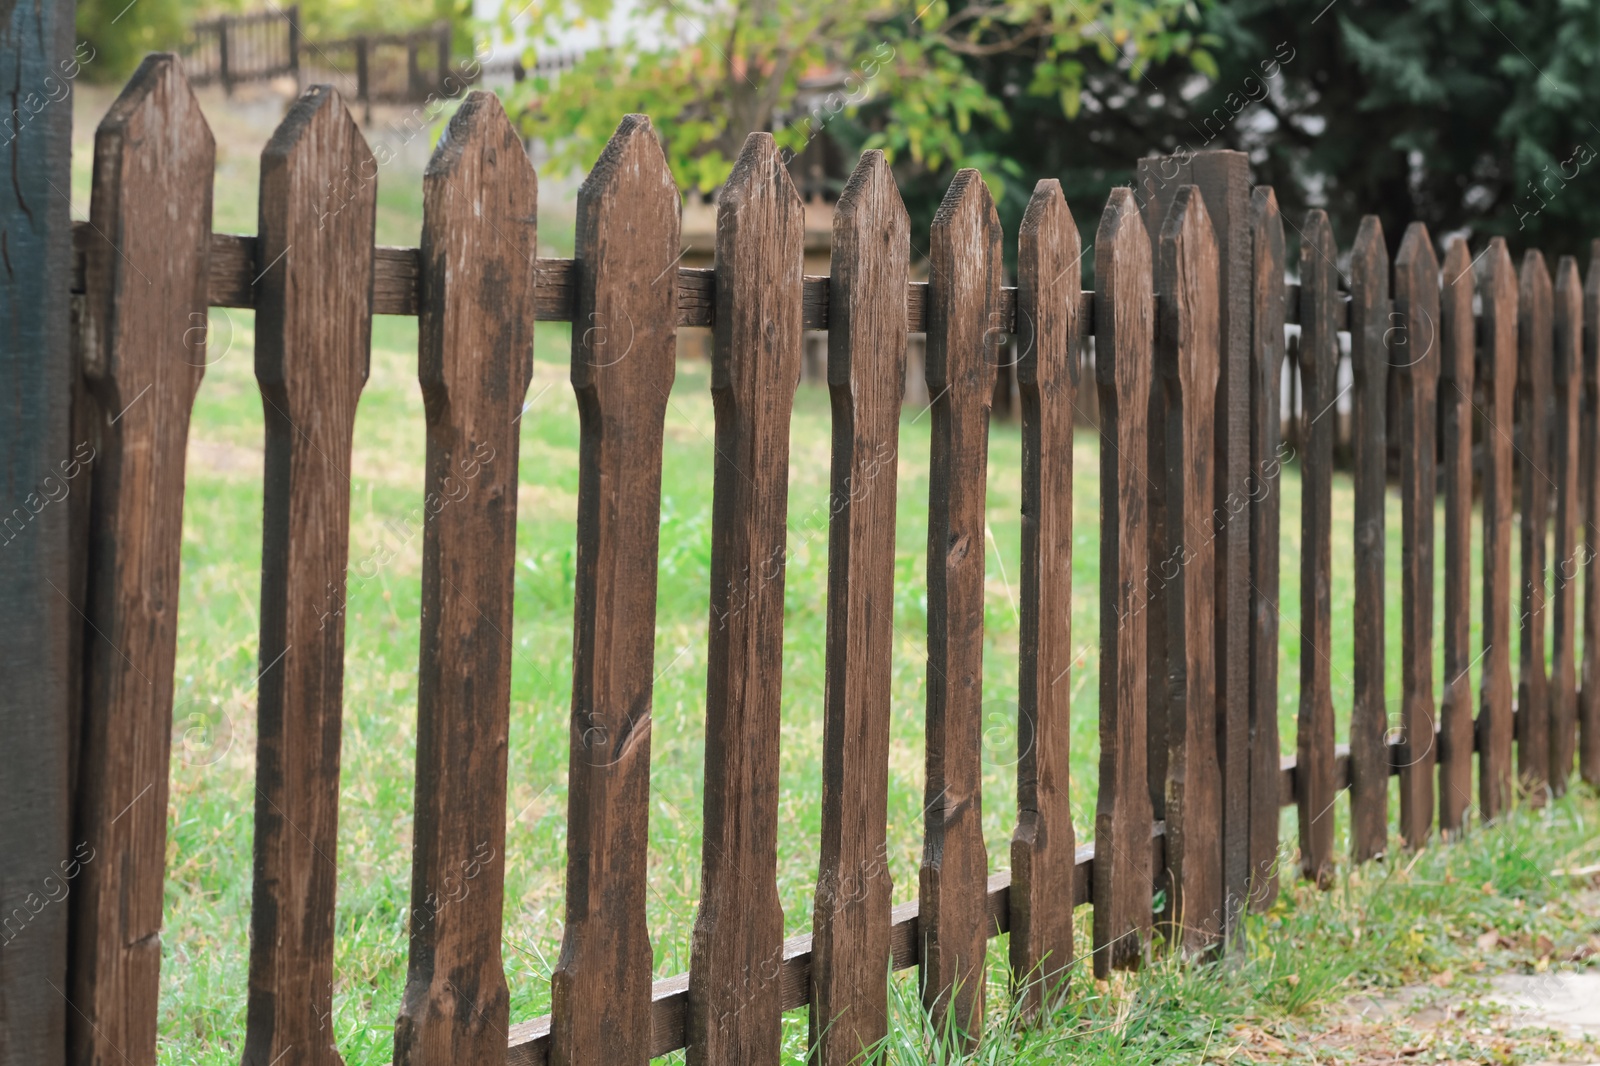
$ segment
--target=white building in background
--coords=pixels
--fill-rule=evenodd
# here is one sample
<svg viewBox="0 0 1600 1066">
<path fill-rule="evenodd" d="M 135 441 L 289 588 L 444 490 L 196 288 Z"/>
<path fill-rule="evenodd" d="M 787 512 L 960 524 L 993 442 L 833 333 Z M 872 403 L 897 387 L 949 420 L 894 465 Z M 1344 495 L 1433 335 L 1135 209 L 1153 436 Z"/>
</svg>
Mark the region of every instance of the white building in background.
<svg viewBox="0 0 1600 1066">
<path fill-rule="evenodd" d="M 620 0 L 607 21 L 581 20 L 575 10 L 561 0 L 473 0 L 473 17 L 496 28 L 484 62 L 486 81 L 491 85 L 511 80 L 516 64 L 523 62 L 530 46 L 534 49 L 535 62 L 543 69 L 558 70 L 593 49 L 606 47 L 626 37 L 648 47 L 672 43 L 657 16 L 646 14 L 635 0 Z M 557 28 L 544 39 L 534 41 L 530 31 L 539 12 L 555 14 L 548 24 Z M 510 34 L 500 24 L 509 11 Z"/>
</svg>

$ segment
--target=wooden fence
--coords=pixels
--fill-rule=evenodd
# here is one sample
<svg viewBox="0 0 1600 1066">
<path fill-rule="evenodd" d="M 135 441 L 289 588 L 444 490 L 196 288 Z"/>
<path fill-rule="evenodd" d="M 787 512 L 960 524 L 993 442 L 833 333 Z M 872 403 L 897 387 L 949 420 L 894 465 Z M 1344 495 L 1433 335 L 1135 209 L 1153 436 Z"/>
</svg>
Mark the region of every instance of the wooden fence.
<svg viewBox="0 0 1600 1066">
<path fill-rule="evenodd" d="M 236 85 L 291 76 L 302 86 L 314 82 L 332 84 L 350 99 L 369 107 L 374 103 L 410 103 L 424 101 L 432 95 L 451 97 L 460 95 L 464 86 L 451 80 L 452 72 L 460 82 L 475 80 L 478 68 L 471 64 L 456 72 L 451 70 L 452 27 L 443 21 L 405 33 L 362 34 L 320 42 L 305 38 L 298 4 L 281 9 L 218 17 L 193 24 L 183 55 L 184 70 L 192 84 L 220 84 L 230 94 Z"/>
<path fill-rule="evenodd" d="M 751 135 L 721 198 L 714 269 L 677 269 L 679 200 L 648 118 L 625 117 L 580 192 L 574 259 L 537 259 L 535 173 L 495 96 L 474 92 L 455 116 L 426 173 L 421 248 L 374 247 L 374 159 L 337 93 L 315 86 L 296 103 L 262 154 L 259 235 L 211 232 L 213 141 L 176 60 L 150 57 L 98 128 L 90 222 L 76 226 L 78 339 L 90 394 L 75 430 L 93 441 L 82 651 L 84 688 L 74 834 L 97 848 L 71 892 L 70 1061 L 154 1063 L 186 432 L 211 306 L 253 307 L 266 433 L 254 887 L 245 1063 L 331 1063 L 336 843 L 352 429 L 374 314 L 417 314 L 427 423 L 426 502 L 475 475 L 478 492 L 428 513 L 423 563 L 409 981 L 395 1032 L 395 1062 L 636 1063 L 687 1046 L 693 1063 L 776 1063 L 782 1011 L 808 1004 L 819 1063 L 846 1063 L 889 1026 L 885 968 L 920 967 L 926 1005 L 979 1039 L 986 939 L 1008 932 L 1015 988 L 1036 1010 L 1084 954 L 1097 974 L 1137 965 L 1158 942 L 1195 955 L 1221 950 L 1277 893 L 1280 847 L 1319 885 L 1333 877 L 1337 794 L 1349 792 L 1352 860 L 1389 849 L 1388 779 L 1400 777 L 1399 833 L 1408 848 L 1502 815 L 1519 788 L 1536 802 L 1567 787 L 1580 737 L 1583 778 L 1600 781 L 1600 607 L 1593 564 L 1600 250 L 1582 289 L 1576 263 L 1527 253 L 1518 272 L 1503 241 L 1448 247 L 1442 269 L 1425 228 L 1408 227 L 1392 265 L 1375 219 L 1362 223 L 1342 290 L 1338 248 L 1322 211 L 1300 222 L 1299 284 L 1286 284 L 1284 224 L 1271 188 L 1250 186 L 1244 156 L 1226 151 L 1142 161 L 1137 187 L 1112 190 L 1092 246 L 1095 290 L 1082 292 L 1080 235 L 1056 181 L 1040 181 L 1019 232 L 1016 286 L 1003 284 L 1001 225 L 976 172 L 958 174 L 929 233 L 930 281 L 907 281 L 913 235 L 884 157 L 867 152 L 838 205 L 831 277 L 803 276 L 801 205 L 769 135 Z M 535 319 L 575 323 L 571 367 L 581 425 L 564 936 L 549 1019 L 511 1019 L 501 951 L 502 881 L 504 846 L 518 435 Z M 654 982 L 646 911 L 651 699 L 663 423 L 678 325 L 713 327 L 716 422 L 702 887 L 688 975 Z M 821 854 L 812 934 L 786 940 L 774 878 L 789 429 L 804 330 L 827 329 L 834 413 Z M 927 581 L 926 844 L 917 901 L 894 908 L 885 864 L 896 463 L 904 354 L 910 333 L 925 333 L 932 430 Z M 987 433 L 996 362 L 1015 337 L 1023 423 L 1020 754 L 1010 872 L 992 873 L 979 814 Z M 1080 844 L 1068 808 L 1073 406 L 1096 391 L 1101 419 L 1100 689 L 1101 756 L 1093 840 Z M 1349 745 L 1337 744 L 1330 681 L 1331 494 L 1333 371 L 1343 331 L 1351 340 L 1356 410 L 1356 686 Z M 1389 440 L 1400 442 L 1404 704 L 1398 724 L 1384 715 L 1384 463 Z M 1297 752 L 1279 755 L 1279 542 L 1283 522 L 1300 522 L 1301 649 Z M 1277 406 L 1288 334 L 1309 413 L 1295 454 L 1280 441 Z M 1523 521 L 1520 690 L 1512 711 L 1512 514 Z M 1473 439 L 1484 442 L 1482 573 L 1471 569 Z M 1302 470 L 1303 513 L 1282 515 L 1278 477 L 1290 460 Z M 1586 574 L 1584 688 L 1577 689 L 1577 576 Z M 1467 604 L 1480 581 L 1485 640 L 1468 646 Z M 1073 907 L 1093 905 L 1093 945 L 1073 942 Z M 1298 840 L 1278 841 L 1280 808 L 1298 807 Z M 606 351 L 607 325 L 632 323 L 627 351 Z M 1435 499 L 1443 495 L 1444 561 L 1434 566 Z M 1074 353 L 1094 337 L 1094 381 L 1079 375 Z M 1444 618 L 1433 618 L 1435 570 L 1444 576 Z M 1553 617 L 1553 668 L 1545 670 L 1545 614 Z M 472 892 L 451 892 L 477 862 Z"/>
</svg>

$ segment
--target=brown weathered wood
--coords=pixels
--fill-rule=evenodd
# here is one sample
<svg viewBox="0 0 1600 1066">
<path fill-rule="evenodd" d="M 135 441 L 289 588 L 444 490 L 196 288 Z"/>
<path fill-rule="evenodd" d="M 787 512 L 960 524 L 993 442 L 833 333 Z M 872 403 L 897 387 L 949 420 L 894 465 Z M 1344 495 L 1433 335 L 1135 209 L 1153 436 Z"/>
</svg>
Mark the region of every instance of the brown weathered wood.
<svg viewBox="0 0 1600 1066">
<path fill-rule="evenodd" d="M 1511 800 L 1512 716 L 1511 637 L 1511 547 L 1516 487 L 1513 478 L 1513 426 L 1518 387 L 1518 296 L 1516 275 L 1504 238 L 1494 237 L 1483 259 L 1481 294 L 1482 318 L 1482 356 L 1479 366 L 1484 392 L 1483 533 L 1483 643 L 1477 742 L 1479 754 L 1479 810 L 1484 821 L 1494 820 L 1507 810 Z"/>
<path fill-rule="evenodd" d="M 561 955 L 552 977 L 552 1062 L 574 1064 L 601 1061 L 642 1065 L 651 1056 L 649 1023 L 653 958 L 647 925 L 649 772 L 664 415 L 676 369 L 675 294 L 668 269 L 680 251 L 678 197 L 660 145 L 647 117 L 625 116 L 579 192 L 576 238 L 580 304 L 573 333 L 571 379 L 579 400 L 581 430 L 574 638 L 574 688 L 570 725 L 567 896 Z"/>
<path fill-rule="evenodd" d="M 887 858 L 887 798 L 890 737 L 895 536 L 899 414 L 905 376 L 906 320 L 905 290 L 910 256 L 909 220 L 887 160 L 876 150 L 864 153 L 836 206 L 833 229 L 828 377 L 834 412 L 826 654 L 821 859 L 814 907 L 810 1032 L 815 1061 L 823 1066 L 852 1062 L 889 1032 L 886 967 L 890 954 L 892 887 Z"/>
<path fill-rule="evenodd" d="M 1299 351 L 1307 421 L 1303 429 L 1301 575 L 1301 680 L 1297 735 L 1298 810 L 1302 873 L 1323 888 L 1331 884 L 1333 862 L 1335 779 L 1335 743 L 1331 685 L 1331 515 L 1333 418 L 1328 416 L 1335 401 L 1338 346 L 1333 314 L 1338 302 L 1336 248 L 1326 212 L 1312 209 L 1305 218 L 1301 250 L 1301 339 Z"/>
<path fill-rule="evenodd" d="M 1081 239 L 1057 180 L 1045 179 L 1037 183 L 1018 234 L 1019 385 L 1022 416 L 1022 543 L 1018 747 L 1018 822 L 1011 844 L 1012 883 L 1009 950 L 1013 982 L 1029 1016 L 1045 1008 L 1059 996 L 1074 954 L 1072 909 L 1061 901 L 1073 899 L 1076 843 L 1070 805 L 1071 594 L 1074 408 L 1080 373 L 1078 357 L 1082 339 L 1078 295 L 1081 289 Z"/>
<path fill-rule="evenodd" d="M 1281 380 L 1285 349 L 1285 253 L 1283 224 L 1274 192 L 1269 186 L 1253 189 L 1251 204 L 1253 246 L 1250 421 L 1251 425 L 1250 540 L 1250 813 L 1250 905 L 1257 913 L 1268 909 L 1277 896 L 1278 884 L 1280 738 L 1278 720 L 1281 475 L 1285 455 L 1281 438 Z"/>
<path fill-rule="evenodd" d="M 1436 419 L 1440 352 L 1439 325 L 1440 309 L 1438 261 L 1425 225 L 1409 224 L 1395 260 L 1394 301 L 1397 333 L 1390 349 L 1398 387 L 1396 438 L 1399 442 L 1402 508 L 1402 733 L 1407 747 L 1400 775 L 1400 831 L 1409 847 L 1422 847 L 1431 833 L 1434 811 L 1434 767 L 1437 759 L 1433 678 L 1433 601 L 1434 509 L 1436 501 Z"/>
<path fill-rule="evenodd" d="M 1579 694 L 1579 767 L 1582 780 L 1591 785 L 1600 785 L 1600 240 L 1592 242 L 1583 295 L 1584 332 L 1582 349 L 1584 396 L 1581 446 L 1584 452 L 1582 495 L 1585 501 L 1586 551 L 1584 558 L 1584 639 L 1581 688 Z"/>
<path fill-rule="evenodd" d="M 1387 412 L 1390 359 L 1388 340 L 1391 328 L 1390 263 L 1382 226 L 1376 215 L 1362 218 L 1350 257 L 1351 299 L 1350 307 L 1355 504 L 1354 519 L 1355 568 L 1353 698 L 1350 722 L 1350 833 L 1352 861 L 1360 863 L 1383 855 L 1387 850 L 1389 777 L 1388 726 L 1385 687 L 1385 585 Z"/>
<path fill-rule="evenodd" d="M 1443 264 L 1439 342 L 1441 354 L 1438 401 L 1443 443 L 1444 543 L 1443 694 L 1440 706 L 1439 769 L 1439 823 L 1442 832 L 1456 833 L 1465 828 L 1467 813 L 1472 804 L 1473 708 L 1470 673 L 1473 657 L 1470 646 L 1472 574 L 1471 539 L 1473 484 L 1472 458 L 1475 324 L 1472 309 L 1475 281 L 1466 240 L 1458 238 L 1451 243 Z"/>
<path fill-rule="evenodd" d="M 1141 845 L 1153 820 L 1147 784 L 1147 713 L 1145 584 L 1147 575 L 1148 410 L 1153 362 L 1152 261 L 1150 245 L 1131 189 L 1117 188 L 1111 192 L 1095 241 L 1096 314 L 1096 374 L 1101 411 L 1100 708 L 1100 758 L 1095 829 L 1098 860 L 1094 866 L 1093 903 L 1094 971 L 1104 978 L 1113 968 L 1136 967 L 1145 954 L 1152 917 L 1150 855 Z"/>
<path fill-rule="evenodd" d="M 1549 458 L 1553 344 L 1551 315 L 1553 298 L 1551 279 L 1541 252 L 1526 251 L 1519 276 L 1518 307 L 1518 430 L 1516 439 L 1520 482 L 1522 602 L 1517 727 L 1517 768 L 1521 786 L 1529 791 L 1532 804 L 1542 805 L 1548 781 L 1550 696 L 1546 662 L 1546 591 L 1549 496 L 1554 486 Z"/>
<path fill-rule="evenodd" d="M 533 301 L 537 180 L 518 137 L 493 93 L 472 92 L 453 117 L 424 175 L 423 279 L 419 334 L 419 375 L 427 419 L 417 735 L 408 979 L 394 1033 L 397 1066 L 426 1066 L 493 1059 L 509 1022 L 509 996 L 501 956 L 512 625 L 516 535 L 518 418 L 531 375 L 532 321 L 523 311 Z"/>
<path fill-rule="evenodd" d="M 1553 312 L 1554 344 L 1552 365 L 1554 417 L 1550 425 L 1552 437 L 1551 468 L 1555 494 L 1552 576 L 1553 590 L 1553 644 L 1550 676 L 1549 763 L 1548 780 L 1554 797 L 1563 795 L 1572 772 L 1576 747 L 1577 693 L 1576 637 L 1578 580 L 1582 563 L 1578 547 L 1578 528 L 1582 507 L 1579 486 L 1580 407 L 1582 398 L 1582 286 L 1575 257 L 1562 256 L 1557 265 Z"/>
<path fill-rule="evenodd" d="M 85 374 L 101 412 L 90 534 L 82 760 L 75 837 L 93 850 L 71 889 L 74 934 L 68 1029 L 72 1060 L 155 1063 L 169 772 L 186 444 L 191 409 L 206 361 L 206 296 L 215 142 L 174 56 L 147 57 L 96 131 L 91 220 L 103 238 L 89 247 L 87 316 L 83 324 Z M 170 198 L 181 187 L 191 195 Z"/>
<path fill-rule="evenodd" d="M 689 1061 L 692 1066 L 776 1061 L 780 1047 L 779 987 L 767 976 L 782 956 L 783 916 L 776 889 L 779 745 L 789 428 L 801 357 L 802 205 L 769 133 L 750 134 L 719 201 L 717 235 L 717 320 L 713 346 L 712 389 L 717 415 L 713 515 L 702 878 L 691 956 Z"/>
<path fill-rule="evenodd" d="M 1221 836 L 1226 929 L 1237 932 L 1250 878 L 1249 811 L 1249 736 L 1251 559 L 1250 555 L 1251 397 L 1252 229 L 1248 155 L 1235 150 L 1206 150 L 1140 160 L 1139 184 L 1147 196 L 1145 212 L 1153 244 L 1182 186 L 1192 183 L 1201 191 L 1212 224 L 1218 259 L 1220 361 L 1215 400 L 1215 467 L 1214 488 L 1215 590 L 1213 594 L 1218 758 L 1223 783 Z"/>
<path fill-rule="evenodd" d="M 975 1044 L 983 1022 L 987 917 L 982 906 L 988 861 L 981 821 L 982 674 L 988 421 L 995 367 L 1005 339 L 995 324 L 1002 269 L 1000 222 L 989 192 L 976 169 L 959 170 L 935 217 L 930 234 L 927 375 L 931 404 L 927 617 L 928 634 L 925 841 L 920 873 L 923 999 L 938 1032 L 955 1032 Z"/>
<path fill-rule="evenodd" d="M 1222 783 L 1218 749 L 1217 664 L 1213 602 L 1217 552 L 1213 522 L 1213 480 L 1216 475 L 1215 422 L 1220 353 L 1217 241 L 1198 186 L 1181 187 L 1163 223 L 1155 260 L 1158 313 L 1155 388 L 1164 392 L 1163 417 L 1152 426 L 1150 466 L 1165 499 L 1165 521 L 1151 526 L 1162 538 L 1150 546 L 1166 632 L 1162 688 L 1152 692 L 1151 727 L 1164 718 L 1166 757 L 1164 788 L 1167 868 L 1161 882 L 1167 889 L 1168 940 L 1188 952 L 1206 951 L 1221 942 L 1226 924 L 1222 837 L 1223 823 Z M 1163 715 L 1153 709 L 1157 702 L 1166 704 Z"/>
<path fill-rule="evenodd" d="M 332 1007 L 338 799 L 352 432 L 358 397 L 369 367 L 376 185 L 376 162 L 336 91 L 316 85 L 296 102 L 262 153 L 259 252 L 262 257 L 256 297 L 256 371 L 265 407 L 266 438 L 254 870 L 245 1064 L 265 1066 L 288 1054 L 307 1064 L 339 1064 L 330 1021 Z"/>
</svg>

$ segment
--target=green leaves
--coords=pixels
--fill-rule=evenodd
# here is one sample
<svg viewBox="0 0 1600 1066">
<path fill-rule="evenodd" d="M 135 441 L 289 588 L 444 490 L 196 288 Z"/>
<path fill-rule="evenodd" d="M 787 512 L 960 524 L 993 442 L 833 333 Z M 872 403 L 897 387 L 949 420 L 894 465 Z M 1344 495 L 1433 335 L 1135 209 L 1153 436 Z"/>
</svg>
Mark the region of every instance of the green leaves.
<svg viewBox="0 0 1600 1066">
<path fill-rule="evenodd" d="M 1019 170 L 1007 154 L 984 147 L 975 137 L 1011 129 L 1010 107 L 982 67 L 1000 58 L 1034 65 L 1026 93 L 1056 103 L 1061 115 L 1075 119 L 1081 106 L 1085 54 L 1098 52 L 1134 79 L 1147 59 L 1189 52 L 1195 40 L 1191 29 L 1174 29 L 1190 9 L 1184 0 L 1010 0 L 954 5 L 945 0 L 843 0 L 827 5 L 778 0 L 724 4 L 709 0 L 650 0 L 624 9 L 617 0 L 576 0 L 568 6 L 532 9 L 530 62 L 561 27 L 596 22 L 616 31 L 612 46 L 592 52 L 556 79 L 532 79 L 505 92 L 508 111 L 517 116 L 524 133 L 551 145 L 557 168 L 586 170 L 611 133 L 610 118 L 628 111 L 649 113 L 663 139 L 674 176 L 682 188 L 708 192 L 724 180 L 747 132 L 770 129 L 784 149 L 798 154 L 825 130 L 857 145 L 882 148 L 898 167 L 948 176 L 958 166 Z M 1200 50 L 1195 67 L 1215 64 Z"/>
</svg>

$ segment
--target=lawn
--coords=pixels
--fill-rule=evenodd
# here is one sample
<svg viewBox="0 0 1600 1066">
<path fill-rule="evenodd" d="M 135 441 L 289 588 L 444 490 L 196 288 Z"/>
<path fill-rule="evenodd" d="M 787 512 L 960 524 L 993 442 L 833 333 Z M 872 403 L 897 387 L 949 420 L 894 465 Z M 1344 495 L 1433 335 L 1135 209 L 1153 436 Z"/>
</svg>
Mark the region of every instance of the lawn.
<svg viewBox="0 0 1600 1066">
<path fill-rule="evenodd" d="M 253 372 L 251 312 L 214 310 L 211 358 L 193 415 L 185 508 L 162 991 L 162 1062 L 234 1064 L 244 1026 L 250 900 L 263 423 Z M 334 1026 L 351 1066 L 388 1063 L 406 965 L 421 535 L 408 517 L 421 502 L 424 438 L 414 319 L 382 317 L 374 321 L 371 371 L 356 421 L 348 602 Z M 1078 1033 L 1069 1044 L 995 1050 L 1077 1061 L 1147 1061 L 1162 1051 L 1191 1062 L 1219 1035 L 1194 1019 L 1215 1016 L 1255 1025 L 1302 1017 L 1341 988 L 1384 974 L 1423 973 L 1457 941 L 1439 922 L 1472 923 L 1482 883 L 1503 879 L 1534 920 L 1548 903 L 1561 930 L 1573 920 L 1558 892 L 1534 875 L 1545 859 L 1581 846 L 1600 811 L 1582 796 L 1451 849 L 1432 849 L 1408 871 L 1367 872 L 1330 894 L 1291 891 L 1270 917 L 1253 922 L 1246 965 L 1200 972 L 1163 963 L 1136 980 L 1084 988 L 1053 1033 Z M 515 1021 L 546 1013 L 562 922 L 578 417 L 568 377 L 570 334 L 565 324 L 539 324 L 533 377 L 522 422 L 508 805 L 505 955 Z M 685 971 L 698 885 L 714 422 L 706 363 L 681 362 L 666 418 L 651 787 L 649 919 L 659 977 Z M 789 935 L 808 930 L 818 860 L 830 419 L 827 390 L 802 384 L 795 406 L 791 446 L 778 883 Z M 927 412 L 907 408 L 901 422 L 888 856 L 896 903 L 915 898 L 921 833 L 926 602 L 924 572 L 929 445 Z M 998 420 L 991 430 L 985 668 L 984 826 L 992 870 L 1007 865 L 1013 818 L 1020 519 L 1020 428 Z M 1092 835 L 1097 739 L 1098 436 L 1086 428 L 1075 439 L 1073 808 L 1081 839 Z M 216 229 L 255 232 L 256 158 L 278 104 L 203 98 L 219 139 Z M 1298 685 L 1299 473 L 1291 464 L 1283 475 L 1281 715 L 1284 751 L 1293 751 Z M 1342 475 L 1335 483 L 1334 696 L 1344 735 L 1351 693 L 1353 488 Z M 415 142 L 379 177 L 379 243 L 418 243 L 421 169 L 426 147 Z M 86 217 L 92 128 L 110 97 L 91 88 L 78 96 L 73 213 Z M 545 181 L 541 254 L 571 254 L 571 184 Z M 1399 500 L 1390 494 L 1389 688 L 1397 713 L 1399 688 Z M 804 1060 L 805 1011 L 787 1016 L 787 1047 Z M 1417 888 L 1429 876 L 1454 878 L 1462 891 Z"/>
</svg>

